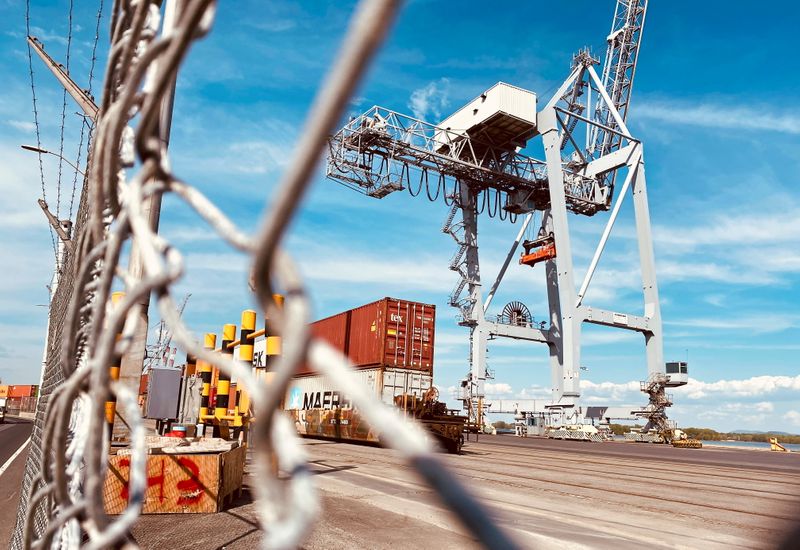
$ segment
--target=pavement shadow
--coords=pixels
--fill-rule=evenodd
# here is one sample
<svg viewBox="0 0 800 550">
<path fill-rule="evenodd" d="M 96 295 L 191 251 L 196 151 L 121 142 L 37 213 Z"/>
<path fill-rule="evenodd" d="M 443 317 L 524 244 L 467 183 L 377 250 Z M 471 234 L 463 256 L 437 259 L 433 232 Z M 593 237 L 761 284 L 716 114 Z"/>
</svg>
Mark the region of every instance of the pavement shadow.
<svg viewBox="0 0 800 550">
<path fill-rule="evenodd" d="M 309 464 L 313 464 L 319 468 L 312 470 L 312 475 L 322 475 L 335 472 L 351 470 L 357 468 L 357 466 L 353 465 L 333 466 L 327 465 L 325 460 L 318 460 L 314 461 L 310 461 Z"/>
</svg>

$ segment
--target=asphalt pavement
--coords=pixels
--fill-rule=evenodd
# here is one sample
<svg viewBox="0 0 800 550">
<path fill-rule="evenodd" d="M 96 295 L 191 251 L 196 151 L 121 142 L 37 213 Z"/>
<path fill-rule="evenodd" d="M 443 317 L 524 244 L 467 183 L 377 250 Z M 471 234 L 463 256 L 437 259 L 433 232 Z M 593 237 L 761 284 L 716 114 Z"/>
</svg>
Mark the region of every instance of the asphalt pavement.
<svg viewBox="0 0 800 550">
<path fill-rule="evenodd" d="M 29 438 L 34 424 L 30 420 L 7 416 L 5 422 L 0 425 L 0 469 L 6 468 L 0 476 L 0 547 L 6 547 L 11 537 L 16 521 L 16 515 L 27 452 L 27 446 L 9 463 L 11 458 Z"/>
<path fill-rule="evenodd" d="M 484 436 L 467 444 L 462 455 L 439 455 L 440 460 L 482 501 L 489 516 L 519 542 L 520 547 L 633 550 L 641 548 L 792 548 L 796 548 L 800 533 L 788 534 L 795 528 L 800 494 L 800 453 L 785 454 L 737 449 L 677 449 L 670 446 L 629 443 L 595 443 L 501 436 Z M 302 547 L 307 550 L 391 549 L 408 547 L 468 550 L 479 545 L 397 452 L 372 446 L 306 439 L 305 445 L 323 508 Z M 143 548 L 246 550 L 258 546 L 261 536 L 256 507 L 251 495 L 253 464 L 248 464 L 244 496 L 220 514 L 143 515 L 133 529 L 133 539 Z M 191 533 L 191 537 L 179 537 L 175 533 Z"/>
</svg>

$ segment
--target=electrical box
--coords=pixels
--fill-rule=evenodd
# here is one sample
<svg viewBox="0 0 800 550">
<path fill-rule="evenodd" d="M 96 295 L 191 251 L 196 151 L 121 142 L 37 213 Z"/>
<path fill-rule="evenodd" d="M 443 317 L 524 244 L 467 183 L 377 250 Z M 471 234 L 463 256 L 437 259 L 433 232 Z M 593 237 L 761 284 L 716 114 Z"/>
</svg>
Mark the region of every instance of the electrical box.
<svg viewBox="0 0 800 550">
<path fill-rule="evenodd" d="M 167 368 L 151 368 L 148 374 L 148 394 L 146 404 L 145 417 L 150 419 L 169 420 L 177 420 L 180 394 L 182 373 L 181 369 Z"/>
</svg>

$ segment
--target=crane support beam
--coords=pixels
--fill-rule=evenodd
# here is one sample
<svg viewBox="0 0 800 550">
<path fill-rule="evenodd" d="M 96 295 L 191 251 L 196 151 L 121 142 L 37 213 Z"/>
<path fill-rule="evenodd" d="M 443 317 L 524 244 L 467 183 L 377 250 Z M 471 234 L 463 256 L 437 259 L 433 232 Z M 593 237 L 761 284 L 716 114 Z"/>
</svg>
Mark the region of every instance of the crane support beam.
<svg viewBox="0 0 800 550">
<path fill-rule="evenodd" d="M 578 293 L 576 305 L 580 306 L 585 296 L 592 278 L 621 208 L 621 207 L 631 183 L 637 172 L 636 168 L 641 157 L 641 149 L 637 147 L 640 144 L 633 144 L 629 146 L 633 148 L 630 154 L 626 158 L 629 168 L 629 170 L 623 185 L 603 232 Z M 611 156 L 621 151 L 621 149 L 606 156 Z"/>
<path fill-rule="evenodd" d="M 494 337 L 499 336 L 513 339 L 544 343 L 550 343 L 550 338 L 549 331 L 528 326 L 519 326 L 487 321 L 485 324 L 485 330 L 490 337 Z"/>
<path fill-rule="evenodd" d="M 96 120 L 99 109 L 94 102 L 92 97 L 75 83 L 64 69 L 62 65 L 53 60 L 45 51 L 41 42 L 36 37 L 28 36 L 26 41 L 40 57 L 48 68 L 64 87 L 69 94 L 76 102 L 85 114 L 93 120 Z"/>
<path fill-rule="evenodd" d="M 530 213 L 525 217 L 515 240 L 512 245 L 508 254 L 488 294 L 483 307 L 485 314 L 488 309 L 513 257 L 514 257 L 520 242 L 532 219 L 533 215 L 534 214 Z"/>
<path fill-rule="evenodd" d="M 630 164 L 637 143 L 632 143 L 604 156 L 592 161 L 584 168 L 583 173 L 586 177 L 592 178 L 622 167 L 626 165 Z"/>
<path fill-rule="evenodd" d="M 592 307 L 583 306 L 578 309 L 582 321 L 593 324 L 626 329 L 646 333 L 651 333 L 650 319 L 646 317 L 606 310 Z"/>
</svg>

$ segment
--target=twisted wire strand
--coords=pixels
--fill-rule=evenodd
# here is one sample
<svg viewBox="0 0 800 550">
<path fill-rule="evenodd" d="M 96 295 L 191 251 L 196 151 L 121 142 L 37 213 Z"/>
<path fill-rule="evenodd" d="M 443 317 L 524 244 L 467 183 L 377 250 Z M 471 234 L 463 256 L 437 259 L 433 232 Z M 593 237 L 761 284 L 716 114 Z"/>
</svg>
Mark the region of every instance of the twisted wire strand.
<svg viewBox="0 0 800 550">
<path fill-rule="evenodd" d="M 57 185 L 56 212 L 56 218 L 60 219 L 62 181 L 62 172 L 64 161 L 63 155 L 64 153 L 64 136 L 66 121 L 67 97 L 67 90 L 65 86 L 62 93 L 62 103 L 58 160 Z M 69 76 L 71 52 L 73 23 L 73 0 L 70 0 L 68 10 L 68 27 L 65 62 L 65 71 Z M 77 168 L 74 175 L 77 179 Z"/>
<path fill-rule="evenodd" d="M 180 347 L 224 372 L 247 389 L 260 420 L 254 424 L 254 455 L 259 474 L 253 477 L 265 548 L 295 548 L 315 524 L 320 505 L 303 445 L 291 422 L 280 411 L 280 400 L 300 364 L 307 360 L 333 383 L 347 390 L 370 423 L 386 435 L 387 445 L 399 451 L 485 546 L 513 549 L 513 541 L 489 519 L 487 512 L 435 455 L 432 444 L 418 423 L 404 420 L 398 411 L 379 402 L 357 379 L 348 360 L 321 341 L 311 338 L 309 327 L 311 304 L 297 267 L 281 245 L 287 228 L 308 188 L 330 132 L 339 119 L 399 9 L 399 0 L 362 0 L 357 7 L 337 60 L 313 103 L 292 160 L 254 238 L 245 234 L 198 190 L 174 175 L 158 122 L 162 104 L 192 43 L 210 32 L 216 7 L 215 0 L 186 1 L 172 31 L 158 36 L 160 0 L 116 0 L 112 11 L 111 42 L 103 97 L 91 150 L 93 167 L 88 173 L 86 219 L 75 246 L 73 295 L 67 309 L 60 359 L 66 381 L 50 395 L 43 437 L 43 465 L 33 485 L 25 526 L 25 548 L 73 547 L 102 548 L 132 544 L 126 536 L 141 511 L 146 485 L 146 457 L 143 429 L 133 394 L 111 380 L 107 369 L 131 346 L 142 297 L 152 293 L 164 322 Z M 255 377 L 252 369 L 226 355 L 202 348 L 179 314 L 172 288 L 185 274 L 182 253 L 151 229 L 145 203 L 167 192 L 186 203 L 231 246 L 253 257 L 253 290 L 283 343 L 270 385 Z M 109 458 L 103 404 L 109 395 L 114 395 L 132 426 L 130 501 L 121 515 L 109 518 L 103 507 L 103 486 Z M 128 243 L 137 245 L 145 272 L 136 278 L 119 262 Z M 109 299 L 113 288 L 125 287 L 125 297 L 112 307 Z M 33 518 L 43 509 L 47 518 L 45 529 L 37 529 Z M 271 297 L 277 288 L 286 296 L 281 310 Z"/>
<path fill-rule="evenodd" d="M 99 42 L 100 30 L 100 25 L 104 9 L 104 0 L 100 0 L 96 18 L 95 31 L 92 46 L 90 65 L 88 76 L 88 94 L 92 96 L 94 74 L 97 58 L 97 47 Z M 91 149 L 92 135 L 94 128 L 94 121 L 90 124 L 84 119 L 81 128 L 78 145 L 76 166 L 80 167 L 84 141 L 86 138 L 86 149 L 87 153 L 85 173 L 87 172 L 90 166 L 89 161 L 89 150 Z M 74 204 L 77 187 L 78 175 L 77 169 L 74 173 L 70 198 L 68 214 L 68 219 L 73 219 Z M 88 124 L 88 136 L 85 135 L 87 126 Z"/>
</svg>

